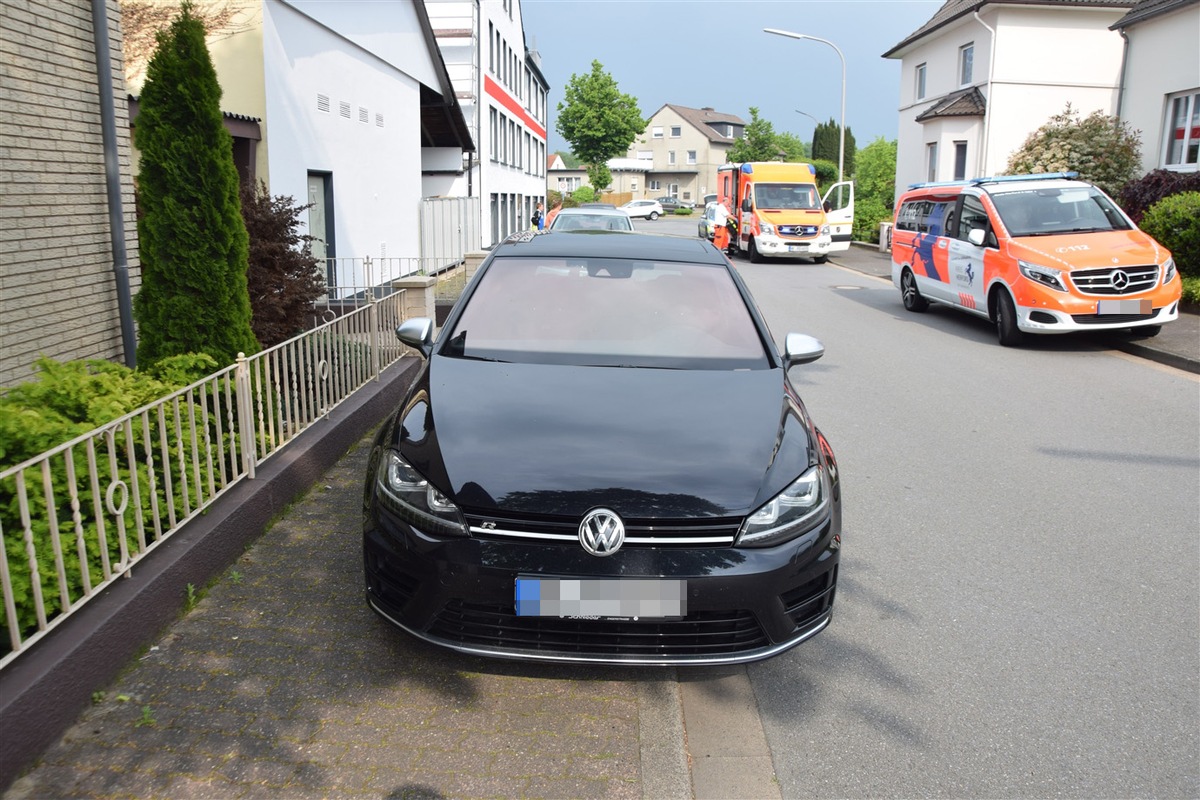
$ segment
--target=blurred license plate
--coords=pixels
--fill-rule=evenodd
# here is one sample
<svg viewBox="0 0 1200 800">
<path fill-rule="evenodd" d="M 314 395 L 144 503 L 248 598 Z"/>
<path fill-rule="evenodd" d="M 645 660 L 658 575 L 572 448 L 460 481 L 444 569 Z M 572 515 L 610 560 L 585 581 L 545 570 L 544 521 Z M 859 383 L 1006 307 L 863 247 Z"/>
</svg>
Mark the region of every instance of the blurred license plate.
<svg viewBox="0 0 1200 800">
<path fill-rule="evenodd" d="M 1097 306 L 1097 315 L 1148 315 L 1152 313 L 1152 305 L 1150 299 L 1136 300 L 1131 299 L 1127 300 L 1099 300 Z"/>
<path fill-rule="evenodd" d="M 650 579 L 552 579 L 521 576 L 517 578 L 515 588 L 516 611 L 518 616 L 533 616 L 596 619 L 646 619 L 681 618 L 686 616 L 686 582 L 682 580 Z"/>
<path fill-rule="evenodd" d="M 791 252 L 807 252 L 809 249 L 809 245 L 805 244 L 800 245 L 789 245 L 787 249 Z"/>
</svg>

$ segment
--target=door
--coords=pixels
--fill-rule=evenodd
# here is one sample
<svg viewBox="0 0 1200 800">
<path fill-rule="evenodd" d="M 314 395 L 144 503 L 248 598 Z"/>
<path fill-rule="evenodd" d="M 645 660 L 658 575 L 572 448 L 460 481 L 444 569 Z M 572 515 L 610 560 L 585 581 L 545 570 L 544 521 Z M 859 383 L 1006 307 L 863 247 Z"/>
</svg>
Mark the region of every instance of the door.
<svg viewBox="0 0 1200 800">
<path fill-rule="evenodd" d="M 832 240 L 830 252 L 847 251 L 851 245 L 854 216 L 854 186 L 852 181 L 844 181 L 833 184 L 823 197 L 823 204 L 827 210 L 826 217 Z"/>
<path fill-rule="evenodd" d="M 987 314 L 987 308 L 985 297 L 984 254 L 988 247 L 996 248 L 996 239 L 985 208 L 976 196 L 963 195 L 953 221 L 954 230 L 950 232 L 948 265 L 949 295 L 948 300 L 966 309 Z M 975 244 L 971 239 L 971 231 L 982 231 L 974 237 L 983 244 Z"/>
<path fill-rule="evenodd" d="M 313 257 L 319 260 L 325 267 L 327 286 L 331 290 L 337 286 L 337 277 L 335 268 L 332 226 L 332 196 L 331 175 L 326 173 L 309 172 L 308 177 L 308 233 L 312 238 L 310 246 Z"/>
</svg>

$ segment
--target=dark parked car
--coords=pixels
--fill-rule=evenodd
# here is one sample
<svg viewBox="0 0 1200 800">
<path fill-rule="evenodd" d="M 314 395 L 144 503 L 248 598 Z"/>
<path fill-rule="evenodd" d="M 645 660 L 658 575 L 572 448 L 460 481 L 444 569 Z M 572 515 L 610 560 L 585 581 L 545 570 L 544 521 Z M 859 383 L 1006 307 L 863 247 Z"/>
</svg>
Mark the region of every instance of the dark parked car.
<svg viewBox="0 0 1200 800">
<path fill-rule="evenodd" d="M 718 664 L 752 661 L 775 655 L 819 633 L 831 620 L 841 544 L 840 484 L 836 460 L 788 377 L 789 368 L 819 359 L 824 347 L 812 337 L 792 333 L 780 353 L 746 287 L 723 255 L 699 239 L 599 232 L 592 235 L 523 232 L 493 248 L 435 339 L 430 319 L 405 320 L 396 335 L 426 358 L 413 386 L 374 440 L 365 486 L 364 559 L 367 602 L 383 617 L 420 639 L 470 654 L 551 661 L 656 664 Z"/>
<path fill-rule="evenodd" d="M 682 201 L 676 196 L 662 196 L 664 197 L 653 198 L 660 203 L 665 213 L 674 213 L 676 210 L 684 208 L 690 209 L 694 207 L 693 203 Z"/>
</svg>

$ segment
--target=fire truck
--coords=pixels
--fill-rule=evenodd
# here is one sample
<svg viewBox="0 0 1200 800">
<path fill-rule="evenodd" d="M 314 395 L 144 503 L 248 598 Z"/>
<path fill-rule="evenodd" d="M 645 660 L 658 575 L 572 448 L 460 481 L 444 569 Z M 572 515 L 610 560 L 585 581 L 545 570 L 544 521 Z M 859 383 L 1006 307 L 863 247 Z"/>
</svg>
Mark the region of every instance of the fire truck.
<svg viewBox="0 0 1200 800">
<path fill-rule="evenodd" d="M 850 246 L 854 209 L 854 189 L 851 181 L 835 182 L 822 197 L 816 184 L 816 168 L 810 163 L 747 162 L 723 165 L 718 169 L 717 182 L 718 202 L 724 202 L 739 225 L 734 244 L 737 251 L 746 253 L 752 262 L 760 262 L 769 257 L 808 257 L 818 264 L 826 261 L 830 253 L 847 250 Z"/>
</svg>

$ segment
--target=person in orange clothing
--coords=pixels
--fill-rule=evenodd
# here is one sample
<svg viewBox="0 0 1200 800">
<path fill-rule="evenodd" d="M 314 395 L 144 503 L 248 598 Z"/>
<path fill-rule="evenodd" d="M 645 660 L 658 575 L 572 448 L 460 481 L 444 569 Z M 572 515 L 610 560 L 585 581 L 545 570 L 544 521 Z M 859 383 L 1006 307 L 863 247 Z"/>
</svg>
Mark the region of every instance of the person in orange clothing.
<svg viewBox="0 0 1200 800">
<path fill-rule="evenodd" d="M 723 252 L 727 252 L 729 245 L 729 235 L 728 222 L 729 212 L 724 203 L 718 203 L 714 211 L 713 225 L 714 229 L 713 243 L 715 247 Z"/>
<path fill-rule="evenodd" d="M 547 212 L 544 222 L 544 227 L 548 229 L 553 220 L 562 208 L 562 200 L 561 196 L 556 205 Z"/>
</svg>

